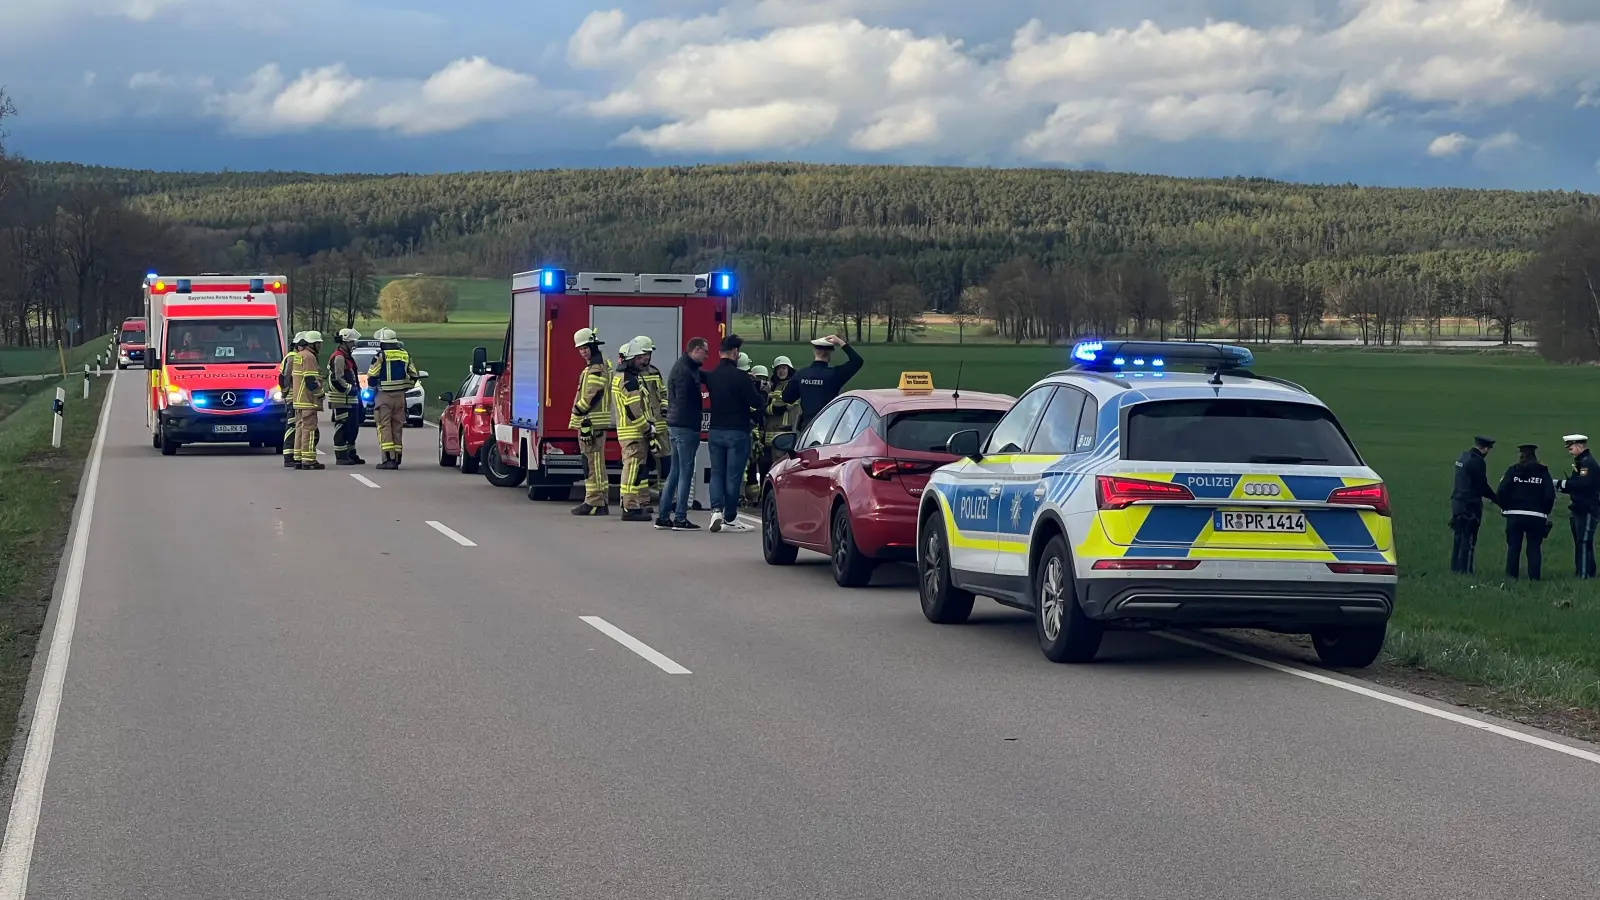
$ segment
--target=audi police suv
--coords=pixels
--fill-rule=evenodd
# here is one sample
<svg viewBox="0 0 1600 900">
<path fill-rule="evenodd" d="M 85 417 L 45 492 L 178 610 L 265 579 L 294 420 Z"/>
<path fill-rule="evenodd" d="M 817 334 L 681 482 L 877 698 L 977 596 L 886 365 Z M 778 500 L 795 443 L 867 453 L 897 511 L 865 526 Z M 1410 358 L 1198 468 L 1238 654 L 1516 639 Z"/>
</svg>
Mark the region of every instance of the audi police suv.
<svg viewBox="0 0 1600 900">
<path fill-rule="evenodd" d="M 1227 627 L 1309 634 L 1322 661 L 1330 666 L 1367 667 L 1381 650 L 1396 597 L 1397 562 L 1387 488 L 1362 458 L 1329 408 L 1298 384 L 1250 372 L 1254 357 L 1246 347 L 1181 342 L 1082 342 L 1073 348 L 1073 366 L 1033 385 L 987 436 L 969 430 L 952 435 L 947 449 L 963 458 L 934 472 L 918 510 L 917 559 L 922 610 L 930 622 L 964 623 L 978 594 L 1033 614 L 1041 650 L 1055 662 L 1090 662 L 1106 630 Z"/>
</svg>

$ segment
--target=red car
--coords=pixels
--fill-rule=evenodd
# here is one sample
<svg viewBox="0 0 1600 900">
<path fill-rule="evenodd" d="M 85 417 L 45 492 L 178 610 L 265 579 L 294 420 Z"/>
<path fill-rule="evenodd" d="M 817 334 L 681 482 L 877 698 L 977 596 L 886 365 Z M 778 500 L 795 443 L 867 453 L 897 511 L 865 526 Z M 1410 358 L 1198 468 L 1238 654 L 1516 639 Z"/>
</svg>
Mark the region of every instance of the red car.
<svg viewBox="0 0 1600 900">
<path fill-rule="evenodd" d="M 803 434 L 782 433 L 773 438 L 772 448 L 791 455 L 773 465 L 762 487 L 763 555 L 770 565 L 792 565 L 800 548 L 829 555 L 835 582 L 844 587 L 866 586 L 878 561 L 915 559 L 918 501 L 932 471 L 960 458 L 944 449 L 952 433 L 976 429 L 985 437 L 1015 402 L 1015 397 L 997 394 L 927 390 L 879 389 L 846 392 L 822 409 Z"/>
<path fill-rule="evenodd" d="M 479 471 L 483 445 L 493 438 L 492 410 L 496 376 L 472 374 L 461 385 L 458 392 L 444 392 L 440 397 L 443 407 L 440 415 L 438 441 L 438 460 L 441 467 L 458 466 L 463 474 L 474 474 Z"/>
</svg>

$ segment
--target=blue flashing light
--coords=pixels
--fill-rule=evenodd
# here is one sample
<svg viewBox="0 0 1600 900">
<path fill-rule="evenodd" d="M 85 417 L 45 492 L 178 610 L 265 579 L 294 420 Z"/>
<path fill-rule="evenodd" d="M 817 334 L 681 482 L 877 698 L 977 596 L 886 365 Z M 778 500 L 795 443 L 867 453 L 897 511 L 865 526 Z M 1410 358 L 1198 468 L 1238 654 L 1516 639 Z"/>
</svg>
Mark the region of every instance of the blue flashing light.
<svg viewBox="0 0 1600 900">
<path fill-rule="evenodd" d="M 729 297 L 735 295 L 736 280 L 733 272 L 720 271 L 710 273 L 707 293 L 712 296 Z"/>
<path fill-rule="evenodd" d="M 260 405 L 264 405 L 266 399 L 262 396 L 251 396 L 251 404 L 259 406 Z"/>
<path fill-rule="evenodd" d="M 1136 366 L 1144 366 L 1146 361 L 1142 358 L 1136 358 L 1133 364 Z"/>
<path fill-rule="evenodd" d="M 249 291 L 252 293 L 262 293 L 265 289 L 264 279 L 256 278 L 249 281 Z"/>
<path fill-rule="evenodd" d="M 1117 357 L 1112 360 L 1112 364 L 1117 366 L 1121 366 L 1126 364 L 1125 358 L 1121 357 Z"/>
<path fill-rule="evenodd" d="M 176 293 L 191 293 L 192 285 L 190 279 L 178 279 L 176 283 Z"/>
<path fill-rule="evenodd" d="M 152 270 L 147 273 L 147 281 L 152 282 L 158 280 L 158 273 L 154 270 Z"/>
<path fill-rule="evenodd" d="M 1104 347 L 1103 342 L 1079 342 L 1072 351 L 1072 358 L 1086 362 L 1095 362 L 1098 354 Z"/>
<path fill-rule="evenodd" d="M 1079 369 L 1109 371 L 1135 368 L 1159 371 L 1177 365 L 1224 371 L 1251 367 L 1254 362 L 1253 352 L 1242 346 L 1198 342 L 1166 341 L 1095 341 L 1076 344 L 1072 355 Z"/>
<path fill-rule="evenodd" d="M 539 269 L 539 292 L 547 294 L 565 292 L 567 282 L 565 270 L 553 268 Z"/>
<path fill-rule="evenodd" d="M 363 389 L 361 392 L 361 399 L 364 401 L 370 401 L 373 399 L 374 393 L 372 389 Z"/>
<path fill-rule="evenodd" d="M 1163 367 L 1165 364 L 1164 360 L 1160 358 L 1156 358 L 1152 360 L 1151 365 L 1158 368 Z"/>
<path fill-rule="evenodd" d="M 208 405 L 208 400 L 203 397 L 197 397 L 192 397 L 192 405 L 198 407 L 203 407 Z"/>
</svg>

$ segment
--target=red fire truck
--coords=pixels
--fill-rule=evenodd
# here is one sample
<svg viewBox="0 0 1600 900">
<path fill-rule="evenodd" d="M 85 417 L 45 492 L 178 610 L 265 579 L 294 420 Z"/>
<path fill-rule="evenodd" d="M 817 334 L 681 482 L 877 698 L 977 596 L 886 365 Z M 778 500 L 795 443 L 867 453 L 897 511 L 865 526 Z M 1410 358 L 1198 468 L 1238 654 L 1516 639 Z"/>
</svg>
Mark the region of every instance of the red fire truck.
<svg viewBox="0 0 1600 900">
<path fill-rule="evenodd" d="M 491 484 L 513 488 L 529 481 L 532 499 L 564 500 L 583 477 L 583 462 L 578 453 L 577 432 L 567 426 L 583 362 L 571 343 L 574 331 L 587 327 L 597 330 L 608 362 L 614 364 L 621 345 L 642 334 L 655 341 L 654 364 L 666 374 L 691 337 L 704 337 L 711 343 L 713 356 L 706 365 L 716 364 L 716 346 L 729 330 L 729 301 L 735 291 L 735 278 L 729 271 L 692 275 L 599 273 L 570 273 L 548 267 L 513 276 L 511 314 L 499 361 L 488 362 L 486 347 L 474 349 L 473 373 L 497 375 L 493 407 L 494 440 L 485 442 L 481 467 Z M 607 470 L 614 480 L 620 476 L 620 450 L 612 437 L 606 448 Z"/>
</svg>

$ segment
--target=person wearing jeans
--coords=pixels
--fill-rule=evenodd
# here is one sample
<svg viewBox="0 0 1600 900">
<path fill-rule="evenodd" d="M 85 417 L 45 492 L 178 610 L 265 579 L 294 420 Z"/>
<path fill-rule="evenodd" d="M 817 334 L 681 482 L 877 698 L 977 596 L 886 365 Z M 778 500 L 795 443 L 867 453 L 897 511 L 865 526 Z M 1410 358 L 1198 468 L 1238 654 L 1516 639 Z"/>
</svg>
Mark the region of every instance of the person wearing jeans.
<svg viewBox="0 0 1600 900">
<path fill-rule="evenodd" d="M 721 342 L 719 363 L 703 375 L 710 401 L 708 443 L 711 460 L 711 498 L 713 509 L 722 511 L 711 523 L 712 532 L 749 530 L 737 518 L 742 486 L 751 448 L 751 429 L 764 413 L 762 398 L 753 380 L 737 367 L 743 340 L 736 335 L 729 335 Z"/>
<path fill-rule="evenodd" d="M 668 434 L 674 463 L 670 466 L 661 492 L 659 513 L 655 522 L 655 528 L 686 531 L 699 529 L 687 517 L 696 469 L 695 462 L 699 446 L 702 409 L 701 386 L 703 382 L 702 365 L 708 354 L 709 344 L 704 338 L 695 337 L 688 342 L 685 353 L 674 365 L 667 378 L 667 414 Z"/>
</svg>

